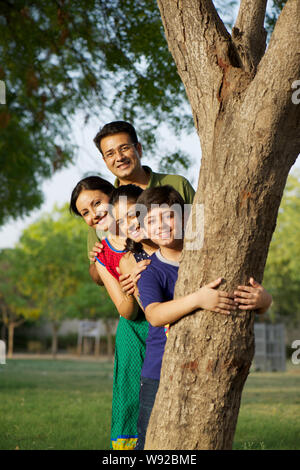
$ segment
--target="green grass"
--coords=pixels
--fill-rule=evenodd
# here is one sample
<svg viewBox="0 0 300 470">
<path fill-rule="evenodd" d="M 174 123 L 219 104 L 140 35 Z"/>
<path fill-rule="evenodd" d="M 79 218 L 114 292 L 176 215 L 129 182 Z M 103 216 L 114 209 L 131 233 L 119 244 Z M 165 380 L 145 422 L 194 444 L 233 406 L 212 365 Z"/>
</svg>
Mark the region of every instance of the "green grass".
<svg viewBox="0 0 300 470">
<path fill-rule="evenodd" d="M 112 388 L 112 364 L 108 363 L 59 360 L 8 360 L 6 365 L 0 366 L 0 420 L 1 424 L 0 443 L 0 449 L 40 449 L 44 450 L 51 449 L 65 450 L 70 449 L 105 449 L 109 448 Z"/>
<path fill-rule="evenodd" d="M 288 372 L 282 373 L 250 373 L 244 389 L 235 438 L 234 449 L 300 450 L 300 366 L 289 367 Z"/>
<path fill-rule="evenodd" d="M 112 387 L 112 364 L 108 362 L 90 362 L 66 360 L 27 359 L 8 360 L 6 365 L 0 365 L 0 449 L 71 449 L 109 449 Z M 284 373 L 251 373 L 244 389 L 240 413 L 234 443 L 234 449 L 300 449 L 300 365 Z"/>
</svg>

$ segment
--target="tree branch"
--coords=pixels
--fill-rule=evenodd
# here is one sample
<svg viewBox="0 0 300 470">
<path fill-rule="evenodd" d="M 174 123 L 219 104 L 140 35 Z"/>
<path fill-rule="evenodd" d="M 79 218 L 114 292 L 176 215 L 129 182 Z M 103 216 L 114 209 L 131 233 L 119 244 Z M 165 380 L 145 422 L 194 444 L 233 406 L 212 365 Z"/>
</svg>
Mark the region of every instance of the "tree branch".
<svg viewBox="0 0 300 470">
<path fill-rule="evenodd" d="M 300 7 L 299 0 L 288 0 L 277 21 L 267 50 L 258 67 L 256 75 L 248 88 L 241 110 L 241 122 L 247 112 L 253 121 L 251 137 L 253 142 L 259 142 L 260 136 L 269 134 L 269 145 L 273 146 L 278 165 L 282 159 L 290 159 L 294 162 L 300 151 L 300 136 L 299 132 L 300 122 L 300 105 L 292 99 L 295 91 L 292 86 L 295 81 L 300 79 Z M 281 130 L 279 135 L 277 129 Z M 284 140 L 280 137 L 284 135 Z"/>
<path fill-rule="evenodd" d="M 264 27 L 264 23 L 267 1 L 268 0 L 241 0 L 240 8 L 236 22 L 232 32 L 232 38 L 244 67 L 245 71 L 251 72 L 255 72 L 258 65 L 265 51 L 267 33 Z"/>
<path fill-rule="evenodd" d="M 158 0 L 158 4 L 161 14 L 166 36 L 170 50 L 173 56 L 180 75 L 185 83 L 188 74 L 196 79 L 192 69 L 188 69 L 189 60 L 190 56 L 194 57 L 191 63 L 197 65 L 201 62 L 201 77 L 199 77 L 199 82 L 203 83 L 202 78 L 208 83 L 207 74 L 211 75 L 211 70 L 217 63 L 217 57 L 221 57 L 225 61 L 229 63 L 235 61 L 232 53 L 229 49 L 231 42 L 231 38 L 217 12 L 212 1 L 213 0 L 179 0 L 176 2 L 173 0 Z M 196 76 L 200 75 L 197 68 Z"/>
<path fill-rule="evenodd" d="M 212 0 L 157 0 L 161 15 L 169 48 L 177 67 L 178 72 L 185 87 L 189 101 L 192 107 L 195 125 L 201 140 L 202 154 L 211 152 L 211 143 L 213 142 L 214 124 L 221 106 L 220 91 L 223 87 L 226 72 L 229 68 L 242 67 L 237 52 L 231 38 L 215 8 Z M 208 143 L 207 147 L 204 140 Z"/>
<path fill-rule="evenodd" d="M 25 322 L 25 318 L 23 318 L 18 321 L 14 322 L 14 327 L 18 327 L 24 323 Z"/>
</svg>

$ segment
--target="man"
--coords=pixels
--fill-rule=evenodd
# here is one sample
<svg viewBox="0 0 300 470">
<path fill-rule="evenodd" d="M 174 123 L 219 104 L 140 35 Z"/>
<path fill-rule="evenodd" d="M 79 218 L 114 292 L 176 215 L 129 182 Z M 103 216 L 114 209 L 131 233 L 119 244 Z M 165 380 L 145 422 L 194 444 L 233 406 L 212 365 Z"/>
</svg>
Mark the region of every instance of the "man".
<svg viewBox="0 0 300 470">
<path fill-rule="evenodd" d="M 160 186 L 169 185 L 175 188 L 181 195 L 186 204 L 192 204 L 195 192 L 190 183 L 183 176 L 155 173 L 149 167 L 141 165 L 142 151 L 142 144 L 138 141 L 135 129 L 130 123 L 123 121 L 115 121 L 105 125 L 97 134 L 93 141 L 99 150 L 106 165 L 116 178 L 114 185 L 117 187 L 121 185 L 134 184 L 143 189 Z M 92 278 L 97 284 L 102 285 L 102 282 L 99 276 L 94 263 L 90 257 L 93 248 L 98 239 L 95 229 L 90 227 L 88 234 L 88 252 L 90 260 L 90 267 L 89 271 Z"/>
</svg>

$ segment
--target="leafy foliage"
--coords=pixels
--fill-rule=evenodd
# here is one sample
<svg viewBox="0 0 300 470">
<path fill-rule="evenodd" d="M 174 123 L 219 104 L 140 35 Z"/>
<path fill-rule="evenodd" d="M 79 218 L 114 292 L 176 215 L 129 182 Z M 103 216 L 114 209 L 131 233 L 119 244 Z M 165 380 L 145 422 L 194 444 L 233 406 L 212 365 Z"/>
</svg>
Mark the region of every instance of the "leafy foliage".
<svg viewBox="0 0 300 470">
<path fill-rule="evenodd" d="M 139 134 L 152 150 L 155 145 L 154 128 L 163 120 L 168 120 L 169 124 L 179 130 L 182 115 L 187 126 L 191 125 L 191 117 L 181 111 L 185 98 L 183 88 L 165 41 L 159 13 L 156 2 L 125 0 L 91 0 L 69 1 L 3 0 L 0 5 L 0 55 L 1 59 L 0 80 L 5 81 L 7 93 L 6 102 L 0 109 L 0 159 L 1 163 L 0 224 L 4 223 L 10 216 L 19 216 L 27 213 L 42 202 L 42 195 L 39 189 L 40 179 L 51 176 L 54 171 L 67 165 L 74 157 L 74 147 L 69 134 L 73 115 L 79 109 L 84 110 L 86 124 L 91 115 L 100 115 L 99 126 L 105 123 L 104 110 L 111 110 L 117 119 L 139 120 Z"/>
<path fill-rule="evenodd" d="M 7 326 L 12 323 L 17 325 L 22 323 L 25 319 L 36 320 L 39 316 L 39 311 L 24 290 L 17 268 L 18 258 L 15 251 L 7 248 L 0 253 L 0 310 L 2 322 Z"/>
<path fill-rule="evenodd" d="M 295 323 L 299 322 L 300 314 L 300 275 L 299 270 L 300 248 L 300 174 L 295 172 L 289 176 L 279 212 L 277 223 L 277 227 L 273 235 L 265 271 L 264 284 L 273 295 L 274 302 L 272 308 L 272 316 L 275 320 L 277 317 L 284 318 L 291 323 Z"/>
<path fill-rule="evenodd" d="M 175 146 L 168 149 L 165 156 L 157 149 L 156 130 L 161 123 L 165 123 L 178 137 L 182 131 L 192 131 L 193 125 L 191 113 L 184 90 L 165 40 L 160 14 L 155 0 L 54 0 L 1 0 L 0 5 L 0 80 L 5 81 L 7 93 L 6 104 L 0 106 L 0 225 L 6 223 L 8 219 L 26 215 L 33 209 L 41 205 L 43 198 L 40 188 L 41 181 L 72 161 L 76 152 L 70 132 L 73 117 L 78 110 L 82 110 L 85 117 L 84 126 L 92 116 L 99 116 L 99 127 L 105 123 L 108 110 L 117 119 L 130 120 L 138 129 L 139 135 L 150 155 L 156 155 L 161 164 L 159 169 L 180 171 L 191 166 L 189 154 L 182 155 Z M 214 0 L 217 8 L 228 28 L 232 23 L 233 10 L 237 5 L 236 0 Z M 274 0 L 274 20 L 285 0 Z"/>
</svg>

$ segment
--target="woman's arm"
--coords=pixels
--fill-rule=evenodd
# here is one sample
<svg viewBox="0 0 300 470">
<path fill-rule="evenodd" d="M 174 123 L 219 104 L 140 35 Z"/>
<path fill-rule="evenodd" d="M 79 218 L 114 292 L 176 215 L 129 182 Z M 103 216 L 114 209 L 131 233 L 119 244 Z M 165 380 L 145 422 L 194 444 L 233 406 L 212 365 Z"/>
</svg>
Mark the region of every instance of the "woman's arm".
<svg viewBox="0 0 300 470">
<path fill-rule="evenodd" d="M 117 309 L 120 315 L 129 320 L 134 320 L 138 312 L 138 305 L 135 299 L 132 295 L 126 295 L 122 290 L 120 284 L 116 278 L 102 265 L 98 262 L 95 263 L 98 274 L 101 278 L 106 289 Z"/>
</svg>

